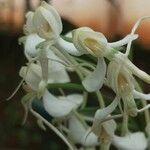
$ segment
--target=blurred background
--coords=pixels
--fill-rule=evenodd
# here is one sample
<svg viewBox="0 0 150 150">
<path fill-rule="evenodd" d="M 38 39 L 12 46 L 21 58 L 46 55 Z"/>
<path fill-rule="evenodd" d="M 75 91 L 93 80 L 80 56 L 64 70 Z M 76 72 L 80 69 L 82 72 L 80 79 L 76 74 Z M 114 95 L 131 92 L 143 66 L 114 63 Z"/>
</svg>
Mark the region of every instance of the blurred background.
<svg viewBox="0 0 150 150">
<path fill-rule="evenodd" d="M 0 0 L 0 149 L 8 150 L 29 149 L 46 149 L 57 150 L 62 149 L 66 150 L 67 149 L 63 143 L 52 131 L 48 130 L 44 132 L 38 127 L 36 123 L 36 119 L 30 114 L 25 125 L 22 125 L 24 111 L 20 101 L 22 96 L 24 95 L 24 91 L 21 88 L 18 93 L 14 96 L 12 100 L 6 102 L 5 99 L 10 95 L 21 80 L 18 74 L 20 67 L 25 64 L 27 60 L 25 58 L 23 52 L 23 46 L 18 44 L 18 38 L 23 36 L 23 25 L 25 22 L 25 13 L 30 10 L 33 12 L 40 3 L 40 0 Z M 61 16 L 63 20 L 63 24 L 64 28 L 63 33 L 80 26 L 88 26 L 92 28 L 97 31 L 101 32 L 105 34 L 109 41 L 114 41 L 120 39 L 129 33 L 132 27 L 136 20 L 142 16 L 150 15 L 150 1 L 148 0 L 101 0 L 54 0 L 48 1 L 47 2 L 51 3 L 57 10 Z M 150 20 L 145 20 L 138 29 L 139 39 L 133 45 L 133 62 L 141 69 L 145 71 L 150 74 Z M 150 92 L 150 86 L 146 84 L 143 85 L 145 93 Z"/>
</svg>

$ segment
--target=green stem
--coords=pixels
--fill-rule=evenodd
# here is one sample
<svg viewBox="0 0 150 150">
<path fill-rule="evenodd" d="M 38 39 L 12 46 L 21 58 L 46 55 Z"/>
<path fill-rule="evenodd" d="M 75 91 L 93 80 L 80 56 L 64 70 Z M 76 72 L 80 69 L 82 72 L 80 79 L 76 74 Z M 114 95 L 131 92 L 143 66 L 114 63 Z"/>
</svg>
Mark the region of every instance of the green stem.
<svg viewBox="0 0 150 150">
<path fill-rule="evenodd" d="M 52 84 L 48 84 L 47 87 L 49 90 L 52 89 L 58 89 L 59 88 L 69 90 L 73 90 L 82 91 L 80 92 L 86 91 L 84 87 L 82 85 L 74 83 L 50 83 Z"/>
<path fill-rule="evenodd" d="M 103 143 L 99 143 L 101 144 L 100 149 L 101 150 L 109 150 L 110 148 L 110 143 L 104 142 Z"/>
<path fill-rule="evenodd" d="M 98 100 L 99 103 L 102 109 L 103 107 L 104 109 L 105 105 L 104 100 L 101 93 L 98 91 L 96 93 Z"/>
<path fill-rule="evenodd" d="M 123 117 L 122 131 L 122 136 L 124 136 L 129 132 L 128 127 L 128 116 L 126 112 L 124 112 Z"/>
<path fill-rule="evenodd" d="M 68 42 L 73 43 L 73 42 L 72 38 L 62 35 L 60 35 L 62 39 Z"/>
<path fill-rule="evenodd" d="M 86 104 L 87 104 L 88 94 L 87 92 L 83 92 L 83 102 L 81 106 L 81 109 L 85 108 Z"/>
<path fill-rule="evenodd" d="M 88 129 L 88 126 L 82 116 L 83 115 L 81 115 L 76 111 L 74 110 L 73 112 L 74 114 L 79 120 L 86 129 Z"/>
<path fill-rule="evenodd" d="M 128 121 L 129 117 L 126 111 L 127 110 L 127 106 L 125 102 L 124 101 L 124 106 L 123 119 L 122 126 L 121 135 L 124 136 L 129 132 L 128 127 Z"/>
</svg>

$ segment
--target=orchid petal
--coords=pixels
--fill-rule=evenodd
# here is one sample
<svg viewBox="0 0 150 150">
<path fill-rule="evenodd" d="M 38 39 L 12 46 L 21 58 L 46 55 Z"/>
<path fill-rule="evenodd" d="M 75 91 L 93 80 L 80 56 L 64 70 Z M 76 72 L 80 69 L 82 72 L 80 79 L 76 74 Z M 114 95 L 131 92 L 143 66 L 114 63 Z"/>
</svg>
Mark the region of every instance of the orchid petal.
<svg viewBox="0 0 150 150">
<path fill-rule="evenodd" d="M 113 48 L 121 47 L 122 46 L 128 44 L 128 42 L 131 42 L 129 41 L 134 40 L 138 38 L 138 35 L 137 34 L 131 35 L 130 34 L 128 35 L 124 38 L 123 39 L 116 42 L 108 43 L 108 47 L 109 46 Z"/>
<path fill-rule="evenodd" d="M 54 39 L 52 40 L 54 40 L 58 38 L 60 33 L 61 33 L 62 29 L 62 25 L 60 17 L 56 11 L 55 12 L 54 8 L 44 2 L 42 2 L 42 5 L 36 9 L 36 10 L 33 17 L 33 23 L 37 31 L 38 35 L 42 38 L 50 40 Z"/>
<path fill-rule="evenodd" d="M 106 131 L 108 135 L 112 137 L 114 136 L 114 133 L 117 127 L 117 125 L 115 121 L 114 120 L 111 120 L 107 121 L 103 123 L 102 124 L 102 125 L 105 130 L 105 133 Z"/>
<path fill-rule="evenodd" d="M 48 67 L 48 83 L 63 83 L 70 82 L 70 78 L 66 70 L 64 65 L 59 62 L 63 62 L 60 58 L 55 55 L 51 50 L 48 50 L 47 53 L 47 57 L 50 59 L 57 60 L 55 61 L 49 60 Z"/>
<path fill-rule="evenodd" d="M 32 21 L 34 13 L 31 11 L 29 11 L 26 15 L 27 20 L 25 25 L 24 26 L 24 30 L 25 34 L 37 33 L 36 32 L 36 31 Z"/>
<path fill-rule="evenodd" d="M 62 38 L 58 38 L 60 39 L 57 41 L 58 46 L 66 51 L 70 54 L 76 56 L 81 56 L 83 53 L 77 50 L 73 44 L 62 39 Z"/>
<path fill-rule="evenodd" d="M 103 119 L 104 119 L 111 113 L 112 113 L 117 106 L 119 101 L 118 97 L 116 97 L 110 105 L 102 109 L 98 109 L 95 114 L 93 123 L 92 127 L 92 131 L 97 135 L 99 136 L 100 131 L 101 127 L 100 124 L 102 123 Z"/>
<path fill-rule="evenodd" d="M 75 46 L 81 53 L 86 54 L 90 54 L 96 57 L 100 57 L 105 55 L 107 52 L 107 40 L 103 34 L 99 32 L 96 32 L 91 29 L 87 27 L 82 27 L 77 29 L 72 32 L 73 34 L 73 42 Z"/>
<path fill-rule="evenodd" d="M 83 95 L 79 94 L 71 94 L 66 96 L 61 96 L 57 97 L 60 99 L 58 100 L 66 101 L 66 100 L 71 103 L 72 103 L 73 107 L 73 109 L 77 109 L 81 104 L 83 101 Z"/>
<path fill-rule="evenodd" d="M 43 104 L 45 109 L 51 116 L 56 117 L 63 117 L 71 113 L 72 110 L 77 107 L 77 104 L 73 103 L 67 99 L 67 96 L 65 100 L 63 97 L 63 100 L 58 98 L 54 96 L 46 90 L 43 96 Z"/>
<path fill-rule="evenodd" d="M 36 91 L 38 90 L 40 81 L 41 81 L 42 74 L 41 67 L 38 65 L 33 63 L 28 66 L 25 66 L 21 68 L 19 74 L 32 89 Z"/>
<path fill-rule="evenodd" d="M 57 28 L 59 35 L 62 31 L 62 27 L 63 29 L 61 18 L 59 14 L 54 7 L 53 7 L 44 1 L 42 1 L 41 4 L 41 6 L 48 10 L 50 12 L 51 12 L 57 22 L 56 26 L 57 24 Z M 48 21 L 49 21 L 49 20 L 48 19 Z"/>
<path fill-rule="evenodd" d="M 127 59 L 126 63 L 127 67 L 131 70 L 132 73 L 144 81 L 148 83 L 150 83 L 150 75 L 149 75 L 143 71 L 141 70 L 137 67 L 129 60 Z"/>
<path fill-rule="evenodd" d="M 79 94 L 71 94 L 65 97 L 59 97 L 62 99 L 66 98 L 67 100 L 71 102 L 75 105 L 74 108 L 75 109 L 79 107 L 83 101 L 83 95 Z"/>
<path fill-rule="evenodd" d="M 87 76 L 86 77 L 82 82 L 83 85 L 87 91 L 91 92 L 99 90 L 102 86 L 103 85 L 106 72 L 106 64 L 104 58 L 99 58 L 98 61 L 97 65 L 94 71 Z"/>
<path fill-rule="evenodd" d="M 69 132 L 70 130 L 69 134 L 70 138 L 74 141 L 74 143 L 82 144 L 83 146 L 90 147 L 98 145 L 98 139 L 96 135 L 91 132 L 92 133 L 88 134 L 90 130 L 90 127 L 87 131 L 81 122 L 74 116 L 72 116 L 69 120 Z"/>
<path fill-rule="evenodd" d="M 31 34 L 27 36 L 26 39 L 24 46 L 25 48 L 25 54 L 27 57 L 28 58 L 36 57 L 38 52 L 38 49 L 37 51 L 36 46 L 40 43 L 44 41 L 45 40 L 41 38 L 36 34 Z"/>
<path fill-rule="evenodd" d="M 124 137 L 114 136 L 113 140 L 113 144 L 119 149 L 128 150 L 138 149 L 139 150 L 145 150 L 147 146 L 147 140 L 144 134 L 145 133 L 139 132 L 135 132 L 137 133 L 132 133 L 128 135 L 127 135 Z"/>
<path fill-rule="evenodd" d="M 150 100 L 150 94 L 146 94 L 139 92 L 135 90 L 134 89 L 133 94 L 135 99 L 141 99 L 146 100 Z"/>
</svg>

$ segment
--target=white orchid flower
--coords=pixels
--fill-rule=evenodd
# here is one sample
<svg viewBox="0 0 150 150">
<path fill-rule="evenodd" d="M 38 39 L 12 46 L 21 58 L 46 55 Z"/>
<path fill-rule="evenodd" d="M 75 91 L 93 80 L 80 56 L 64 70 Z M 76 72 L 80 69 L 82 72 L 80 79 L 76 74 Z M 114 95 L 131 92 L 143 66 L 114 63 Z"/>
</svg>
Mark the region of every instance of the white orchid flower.
<svg viewBox="0 0 150 150">
<path fill-rule="evenodd" d="M 43 88 L 41 92 L 40 86 L 42 79 L 42 71 L 40 65 L 32 63 L 31 64 L 29 67 L 25 66 L 21 68 L 20 72 L 20 76 L 24 79 L 29 88 L 30 89 L 36 92 L 39 92 L 43 98 L 43 101 L 44 107 L 49 114 L 54 117 L 63 117 L 69 114 L 72 110 L 77 108 L 82 102 L 82 96 L 78 94 L 74 94 L 64 97 L 58 97 L 58 98 L 54 96 L 46 90 L 46 84 Z M 70 81 L 69 76 L 68 78 L 67 72 L 65 75 L 67 75 L 63 81 L 63 77 L 59 79 L 58 77 L 58 79 L 55 77 L 50 75 L 52 74 L 50 70 L 50 72 L 48 78 L 49 83 L 62 83 Z M 58 71 L 57 69 L 57 73 L 61 75 L 63 75 L 60 70 Z M 55 66 L 53 64 L 53 67 L 57 67 Z M 63 72 L 64 73 L 64 69 Z"/>
<path fill-rule="evenodd" d="M 91 129 L 93 133 L 94 133 L 98 136 L 100 136 L 100 134 L 102 126 L 103 126 L 104 129 L 106 127 L 105 131 L 106 130 L 107 132 L 107 126 L 111 126 L 109 127 L 109 131 L 111 128 L 112 130 L 110 133 L 114 132 L 116 127 L 115 122 L 113 120 L 107 121 L 103 123 L 104 119 L 106 119 L 106 117 L 107 117 L 114 111 L 117 106 L 119 102 L 119 100 L 117 96 L 110 105 L 104 108 L 98 109 L 95 114 L 94 117 L 94 119 L 93 124 Z M 107 125 L 108 124 L 110 125 Z"/>
<path fill-rule="evenodd" d="M 35 28 L 37 33 L 41 38 L 50 40 L 53 39 L 57 39 L 62 30 L 62 24 L 61 19 L 59 15 L 55 9 L 51 6 L 45 2 L 43 2 L 45 1 L 41 2 L 41 6 L 38 7 L 35 11 L 33 17 L 33 24 Z"/>
<path fill-rule="evenodd" d="M 45 109 L 51 116 L 56 117 L 64 117 L 69 114 L 70 114 L 72 110 L 77 109 L 81 104 L 83 100 L 83 96 L 79 94 L 71 94 L 67 96 L 56 97 L 51 94 L 51 93 L 46 90 L 43 96 L 43 104 Z"/>
<path fill-rule="evenodd" d="M 130 40 L 134 40 L 139 36 L 135 35 L 128 35 L 123 39 L 119 41 L 111 43 L 108 42 L 106 38 L 102 33 L 93 31 L 93 30 L 87 27 L 82 27 L 77 29 L 72 32 L 73 34 L 73 42 L 78 51 L 80 51 L 81 54 L 90 54 L 94 56 L 99 58 L 100 57 L 104 57 L 111 53 L 112 49 L 113 48 L 120 47 L 127 44 Z"/>
<path fill-rule="evenodd" d="M 80 53 L 80 55 L 86 54 L 90 54 L 98 58 L 98 62 L 96 68 L 93 72 L 86 76 L 85 80 L 82 82 L 87 91 L 91 92 L 99 90 L 102 87 L 104 80 L 106 72 L 106 65 L 104 59 L 104 57 L 108 57 L 106 56 L 113 52 L 112 48 L 119 47 L 126 44 L 131 40 L 133 40 L 137 38 L 137 35 L 129 36 L 129 35 L 122 40 L 114 43 L 108 43 L 107 39 L 106 38 L 103 34 L 99 32 L 95 32 L 91 29 L 86 27 L 82 27 L 73 31 L 73 42 L 77 50 L 77 54 Z"/>
<path fill-rule="evenodd" d="M 60 63 L 65 63 L 52 52 L 51 47 L 46 46 L 41 49 L 36 47 L 38 45 L 44 41 L 44 39 L 40 38 L 37 34 L 33 33 L 34 34 L 27 35 L 25 40 L 24 43 L 24 51 L 25 55 L 29 61 L 29 62 L 33 60 L 35 61 L 35 60 L 40 62 L 42 69 L 42 75 L 46 76 L 45 77 L 45 81 L 50 83 L 55 82 L 65 82 L 66 79 L 66 82 L 70 81 L 67 73 L 66 73 L 64 65 Z M 49 76 L 50 76 L 50 78 L 46 77 Z M 61 75 L 60 73 L 61 71 Z M 54 61 L 51 61 L 52 60 Z M 43 78 L 44 80 L 44 77 Z"/>
<path fill-rule="evenodd" d="M 40 65 L 32 63 L 31 63 L 29 67 L 27 66 L 25 66 L 21 67 L 19 74 L 25 81 L 26 83 L 29 87 L 30 88 L 34 91 L 38 91 L 39 87 L 39 84 L 41 80 L 42 76 L 42 71 Z"/>
<path fill-rule="evenodd" d="M 149 94 L 146 95 L 136 91 L 134 85 L 134 79 L 133 75 L 135 75 L 139 77 L 148 83 L 150 83 L 150 76 L 136 67 L 134 66 L 136 65 L 132 64 L 125 54 L 120 53 L 116 53 L 112 61 L 110 62 L 108 66 L 107 77 L 108 84 L 114 91 L 118 97 L 123 99 L 123 100 L 127 105 L 129 113 L 129 114 L 134 116 L 137 114 L 137 110 L 136 103 L 135 104 L 134 98 L 141 98 L 147 100 L 149 99 Z"/>
<path fill-rule="evenodd" d="M 130 133 L 127 135 L 123 137 L 120 137 L 115 135 L 113 138 L 113 142 L 112 142 L 114 146 L 115 146 L 119 149 L 124 150 L 135 150 L 133 149 L 140 150 L 145 150 L 147 147 L 147 140 L 143 132 L 137 132 L 133 133 Z"/>
<path fill-rule="evenodd" d="M 62 30 L 62 24 L 61 19 L 59 15 L 55 9 L 51 6 L 45 2 L 43 1 L 42 1 L 40 6 L 34 11 L 36 12 L 30 12 L 26 14 L 27 21 L 24 27 L 24 30 L 26 34 L 36 33 L 42 38 L 48 40 L 56 40 L 59 36 Z"/>
<path fill-rule="evenodd" d="M 78 118 L 72 115 L 69 120 L 69 135 L 68 135 L 72 140 L 75 144 L 80 144 L 85 147 L 94 147 L 98 145 L 99 144 L 98 141 L 98 137 L 92 132 L 90 132 L 90 127 L 88 127 L 88 129 L 84 126 Z"/>
<path fill-rule="evenodd" d="M 59 62 L 55 62 L 55 60 L 60 60 L 52 51 L 48 50 L 46 50 L 46 52 L 48 59 L 50 56 L 51 60 L 50 58 L 48 61 L 48 67 L 42 70 L 42 67 L 39 63 L 32 63 L 27 66 L 22 67 L 20 71 L 20 75 L 25 81 L 30 88 L 35 91 L 39 91 L 40 89 L 41 84 L 43 79 L 43 76 L 42 71 L 45 69 L 47 69 L 45 73 L 47 74 L 47 81 L 45 85 L 42 86 L 44 86 L 42 91 L 46 88 L 47 84 L 52 83 L 63 83 L 70 82 L 70 79 L 68 75 L 64 66 L 65 65 L 60 64 Z M 52 59 L 54 59 L 52 62 L 51 58 Z"/>
<path fill-rule="evenodd" d="M 123 54 L 119 52 L 116 54 L 115 54 L 113 59 L 108 66 L 107 78 L 108 82 L 108 83 L 113 90 L 114 90 L 118 97 L 122 98 L 125 103 L 126 103 L 129 110 L 129 114 L 134 116 L 137 115 L 138 109 L 137 111 L 135 100 L 134 102 L 134 98 L 138 98 L 142 99 L 149 100 L 150 96 L 150 94 L 144 94 L 139 92 L 135 90 L 134 82 L 134 78 L 133 75 L 137 76 L 138 77 L 144 81 L 148 83 L 150 83 L 150 75 L 149 75 L 135 66 L 128 58 L 128 57 L 130 50 L 132 41 L 131 39 L 128 43 L 126 52 L 127 53 Z M 135 32 L 142 20 L 150 18 L 149 16 L 148 16 L 140 18 L 137 22 L 136 22 L 131 31 L 131 35 L 134 35 Z M 147 108 L 146 109 L 150 107 L 148 106 L 144 107 Z M 140 110 L 144 110 L 144 108 L 143 109 Z"/>
</svg>

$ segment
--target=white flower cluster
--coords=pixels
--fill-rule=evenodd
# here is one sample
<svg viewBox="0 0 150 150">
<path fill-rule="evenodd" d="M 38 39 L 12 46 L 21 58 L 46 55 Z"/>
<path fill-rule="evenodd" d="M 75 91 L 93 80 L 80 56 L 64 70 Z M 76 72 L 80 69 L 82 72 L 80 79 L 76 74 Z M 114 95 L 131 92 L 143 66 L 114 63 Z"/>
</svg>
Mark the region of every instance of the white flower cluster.
<svg viewBox="0 0 150 150">
<path fill-rule="evenodd" d="M 141 21 L 150 17 L 144 17 L 138 20 L 132 30 L 132 32 L 123 39 L 117 42 L 109 43 L 106 38 L 102 33 L 93 31 L 93 30 L 87 27 L 82 27 L 74 30 L 63 36 L 60 35 L 62 31 L 62 23 L 59 15 L 54 8 L 45 2 L 42 2 L 40 6 L 33 12 L 28 12 L 26 16 L 27 20 L 24 29 L 25 36 L 20 40 L 24 45 L 24 52 L 28 61 L 27 65 L 22 67 L 19 73 L 23 80 L 23 87 L 27 94 L 23 97 L 22 102 L 26 109 L 32 112 L 37 117 L 39 126 L 45 129 L 44 124 L 48 126 L 68 145 L 69 149 L 78 149 L 75 144 L 80 144 L 79 149 L 88 150 L 94 150 L 99 147 L 103 150 L 109 150 L 111 145 L 123 150 L 131 150 L 135 149 L 140 150 L 145 150 L 148 146 L 148 139 L 150 139 L 150 121 L 148 109 L 149 107 L 145 100 L 150 100 L 150 94 L 143 94 L 134 76 L 135 75 L 147 83 L 150 84 L 150 76 L 136 67 L 128 58 L 132 41 L 136 39 L 138 35 L 134 33 Z M 137 116 L 137 114 L 144 111 L 148 117 L 146 124 L 147 130 L 147 139 L 144 132 L 138 131 L 133 133 L 128 129 L 129 119 Z M 44 109 L 53 119 L 48 121 L 41 115 L 32 108 L 32 101 L 37 99 L 42 100 Z M 96 94 L 100 105 L 95 110 L 95 114 L 93 117 L 91 112 L 85 113 L 84 110 L 89 110 L 88 101 L 92 101 L 87 97 L 91 92 Z M 100 91 L 103 85 L 107 86 L 113 90 L 115 94 L 114 100 L 108 105 L 109 101 L 104 99 Z M 73 83 L 73 79 L 70 76 L 76 74 L 81 83 Z M 135 99 L 142 99 L 143 108 L 139 109 Z M 72 94 L 66 94 L 65 89 L 80 91 Z M 127 45 L 127 49 L 125 53 L 121 52 L 123 45 Z M 61 94 L 55 94 L 50 90 L 54 88 L 54 89 Z M 122 124 L 121 130 L 117 125 Z M 118 131 L 116 136 L 114 131 Z M 114 120 L 120 118 L 120 120 Z"/>
</svg>

